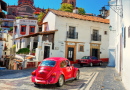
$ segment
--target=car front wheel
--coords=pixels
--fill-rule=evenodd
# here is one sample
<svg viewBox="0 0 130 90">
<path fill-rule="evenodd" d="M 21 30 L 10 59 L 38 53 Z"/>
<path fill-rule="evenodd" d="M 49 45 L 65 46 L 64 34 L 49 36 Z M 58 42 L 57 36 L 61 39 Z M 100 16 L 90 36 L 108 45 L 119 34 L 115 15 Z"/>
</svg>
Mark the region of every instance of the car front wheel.
<svg viewBox="0 0 130 90">
<path fill-rule="evenodd" d="M 102 62 L 100 62 L 99 65 L 100 67 L 102 64 Z"/>
<path fill-rule="evenodd" d="M 58 88 L 59 87 L 63 86 L 64 82 L 64 76 L 62 74 L 59 78 L 58 82 L 57 83 Z"/>
<path fill-rule="evenodd" d="M 40 84 L 34 83 L 36 87 L 37 85 L 39 88 Z"/>
<path fill-rule="evenodd" d="M 92 61 L 90 64 L 90 67 L 94 66 L 93 65 Z"/>
</svg>

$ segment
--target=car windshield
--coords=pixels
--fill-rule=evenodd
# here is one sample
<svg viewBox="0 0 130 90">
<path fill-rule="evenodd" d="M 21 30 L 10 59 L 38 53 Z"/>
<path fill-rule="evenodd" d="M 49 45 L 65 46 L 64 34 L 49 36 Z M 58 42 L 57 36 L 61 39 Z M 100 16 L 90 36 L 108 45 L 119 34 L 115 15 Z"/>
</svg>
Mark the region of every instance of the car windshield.
<svg viewBox="0 0 130 90">
<path fill-rule="evenodd" d="M 90 56 L 85 56 L 80 59 L 90 59 Z"/>
<path fill-rule="evenodd" d="M 46 61 L 42 61 L 40 65 L 41 66 L 49 66 L 54 67 L 56 63 L 56 61 L 48 60 L 44 60 Z"/>
</svg>

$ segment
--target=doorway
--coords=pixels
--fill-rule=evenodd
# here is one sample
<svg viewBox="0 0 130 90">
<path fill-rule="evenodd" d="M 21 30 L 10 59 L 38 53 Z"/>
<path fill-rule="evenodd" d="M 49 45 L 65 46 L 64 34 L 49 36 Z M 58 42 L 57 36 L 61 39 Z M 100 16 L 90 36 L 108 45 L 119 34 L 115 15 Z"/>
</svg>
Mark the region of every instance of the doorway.
<svg viewBox="0 0 130 90">
<path fill-rule="evenodd" d="M 50 55 L 50 46 L 44 46 L 44 59 L 49 57 Z"/>
<path fill-rule="evenodd" d="M 68 47 L 67 59 L 71 60 L 69 61 L 74 61 L 74 48 L 70 47 Z"/>
<path fill-rule="evenodd" d="M 92 56 L 94 56 L 98 58 L 98 49 L 92 49 Z"/>
</svg>

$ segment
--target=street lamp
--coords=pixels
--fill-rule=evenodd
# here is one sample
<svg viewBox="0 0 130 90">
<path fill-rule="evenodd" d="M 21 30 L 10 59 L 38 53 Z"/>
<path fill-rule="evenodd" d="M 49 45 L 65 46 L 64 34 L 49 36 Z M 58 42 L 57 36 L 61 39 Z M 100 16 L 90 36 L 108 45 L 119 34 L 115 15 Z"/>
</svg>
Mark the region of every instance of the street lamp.
<svg viewBox="0 0 130 90">
<path fill-rule="evenodd" d="M 112 26 L 110 24 L 109 29 L 111 31 L 115 31 L 117 30 L 112 30 Z"/>
<path fill-rule="evenodd" d="M 103 9 L 99 10 L 102 17 L 105 18 L 106 14 L 106 11 L 109 11 L 104 7 L 106 6 L 102 7 L 102 8 Z"/>
</svg>

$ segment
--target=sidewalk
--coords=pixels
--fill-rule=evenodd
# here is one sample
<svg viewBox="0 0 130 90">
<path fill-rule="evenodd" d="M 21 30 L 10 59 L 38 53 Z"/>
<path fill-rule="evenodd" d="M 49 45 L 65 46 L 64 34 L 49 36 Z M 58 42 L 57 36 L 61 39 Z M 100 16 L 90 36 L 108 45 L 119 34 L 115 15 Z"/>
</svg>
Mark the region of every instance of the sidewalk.
<svg viewBox="0 0 130 90">
<path fill-rule="evenodd" d="M 114 67 L 107 67 L 103 70 L 105 71 L 100 72 L 93 84 L 90 89 L 91 90 L 126 90 L 122 82 L 120 77 Z"/>
</svg>

